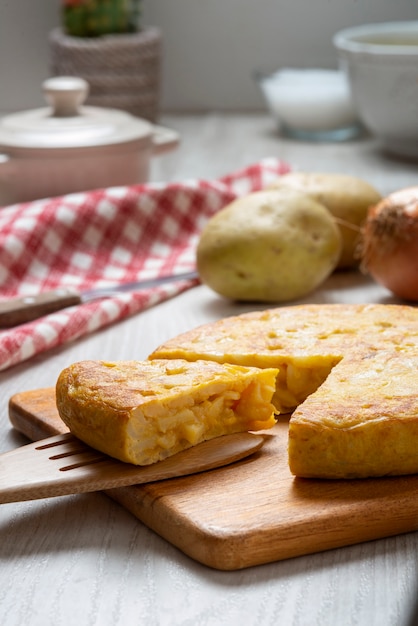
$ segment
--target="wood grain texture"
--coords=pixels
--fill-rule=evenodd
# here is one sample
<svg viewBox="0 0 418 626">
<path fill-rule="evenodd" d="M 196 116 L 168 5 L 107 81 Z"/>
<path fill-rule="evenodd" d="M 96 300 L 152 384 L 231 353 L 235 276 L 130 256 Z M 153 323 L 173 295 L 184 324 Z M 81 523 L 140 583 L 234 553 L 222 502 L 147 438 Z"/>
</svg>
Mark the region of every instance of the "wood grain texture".
<svg viewBox="0 0 418 626">
<path fill-rule="evenodd" d="M 418 476 L 344 481 L 296 479 L 289 472 L 287 461 L 287 420 L 282 418 L 273 430 L 265 432 L 266 442 L 260 452 L 233 465 L 202 474 L 146 485 L 113 489 L 106 492 L 145 524 L 196 561 L 219 570 L 235 570 L 399 534 L 418 529 Z M 15 428 L 33 440 L 67 430 L 57 414 L 53 388 L 17 393 L 9 403 L 10 419 Z"/>
</svg>

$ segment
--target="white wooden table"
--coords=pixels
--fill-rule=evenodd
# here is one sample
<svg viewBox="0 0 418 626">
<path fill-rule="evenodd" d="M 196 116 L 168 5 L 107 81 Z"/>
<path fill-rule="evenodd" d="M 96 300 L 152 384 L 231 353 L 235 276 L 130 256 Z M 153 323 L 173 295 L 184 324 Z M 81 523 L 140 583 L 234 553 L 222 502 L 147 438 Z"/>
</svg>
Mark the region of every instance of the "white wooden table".
<svg viewBox="0 0 418 626">
<path fill-rule="evenodd" d="M 0 625 L 5 626 L 119 626 L 231 626 L 238 624 L 247 626 L 406 626 L 411 601 L 417 596 L 418 532 L 234 572 L 217 572 L 195 562 L 164 541 L 109 498 L 99 493 L 0 506 Z M 183 140 L 178 150 L 154 160 L 152 180 L 175 180 L 216 177 L 269 156 L 281 157 L 296 169 L 343 172 L 363 177 L 384 193 L 418 183 L 418 164 L 391 159 L 379 153 L 373 140 L 366 139 L 344 144 L 300 144 L 279 138 L 270 119 L 262 115 L 212 115 L 204 116 L 166 116 L 161 122 L 179 130 Z M 145 358 L 158 343 L 200 323 L 248 310 L 247 306 L 230 304 L 201 286 L 114 326 L 1 373 L 0 452 L 27 442 L 10 427 L 7 412 L 8 397 L 17 392 L 54 385 L 59 372 L 67 365 L 83 358 L 102 359 Z M 390 302 L 390 293 L 362 276 L 334 275 L 323 288 L 305 301 L 328 302 Z"/>
</svg>

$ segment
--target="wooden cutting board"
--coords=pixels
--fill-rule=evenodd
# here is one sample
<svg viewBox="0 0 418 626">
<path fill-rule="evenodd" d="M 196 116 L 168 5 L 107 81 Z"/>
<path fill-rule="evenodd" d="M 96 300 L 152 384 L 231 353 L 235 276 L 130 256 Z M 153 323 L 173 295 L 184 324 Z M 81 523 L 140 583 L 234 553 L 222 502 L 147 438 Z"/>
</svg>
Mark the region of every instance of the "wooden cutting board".
<svg viewBox="0 0 418 626">
<path fill-rule="evenodd" d="M 227 467 L 196 475 L 146 485 L 114 489 L 106 493 L 154 531 L 194 559 L 210 567 L 222 570 L 234 570 L 407 532 L 418 529 L 418 476 L 345 481 L 296 479 L 290 474 L 287 463 L 287 420 L 282 420 L 266 434 L 266 442 L 262 450 L 251 457 Z M 54 389 L 42 389 L 15 394 L 9 401 L 9 414 L 13 426 L 32 440 L 67 431 L 55 407 Z"/>
</svg>

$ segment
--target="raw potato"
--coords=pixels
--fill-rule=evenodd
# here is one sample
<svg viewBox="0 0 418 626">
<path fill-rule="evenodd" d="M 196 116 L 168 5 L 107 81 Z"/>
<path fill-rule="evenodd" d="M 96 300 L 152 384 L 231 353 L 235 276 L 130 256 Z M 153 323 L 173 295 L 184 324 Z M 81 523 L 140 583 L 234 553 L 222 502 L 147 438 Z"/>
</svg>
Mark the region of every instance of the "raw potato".
<svg viewBox="0 0 418 626">
<path fill-rule="evenodd" d="M 380 201 L 381 195 L 371 185 L 359 178 L 347 175 L 330 173 L 316 173 L 296 172 L 284 175 L 271 184 L 270 189 L 293 188 L 308 194 L 327 208 L 333 216 L 337 218 L 342 237 L 343 245 L 342 253 L 338 265 L 338 269 L 348 269 L 359 265 L 357 250 L 360 234 L 360 229 L 366 218 L 368 208 Z M 349 223 L 347 227 L 343 222 Z"/>
<path fill-rule="evenodd" d="M 337 265 L 342 246 L 340 232 L 334 220 L 326 208 L 305 194 L 292 189 L 257 191 L 236 200 L 216 214 L 206 225 L 201 234 L 197 250 L 197 268 L 202 282 L 221 295 L 236 300 L 271 302 L 282 302 L 300 298 L 312 291 L 330 275 Z"/>
</svg>

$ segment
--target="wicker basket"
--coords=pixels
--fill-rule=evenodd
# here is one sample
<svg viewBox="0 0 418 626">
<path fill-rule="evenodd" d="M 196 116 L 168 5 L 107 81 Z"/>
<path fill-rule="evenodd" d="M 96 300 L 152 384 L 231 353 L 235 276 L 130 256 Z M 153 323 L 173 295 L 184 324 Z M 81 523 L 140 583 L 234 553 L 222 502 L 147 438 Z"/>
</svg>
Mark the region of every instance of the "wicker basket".
<svg viewBox="0 0 418 626">
<path fill-rule="evenodd" d="M 52 76 L 65 75 L 79 76 L 89 83 L 90 89 L 86 104 L 96 106 L 120 109 L 153 122 L 157 121 L 159 113 L 162 43 L 161 31 L 151 26 L 137 33 L 108 35 L 95 38 L 85 38 L 68 36 L 59 28 L 53 30 L 50 35 L 51 71 Z"/>
</svg>

